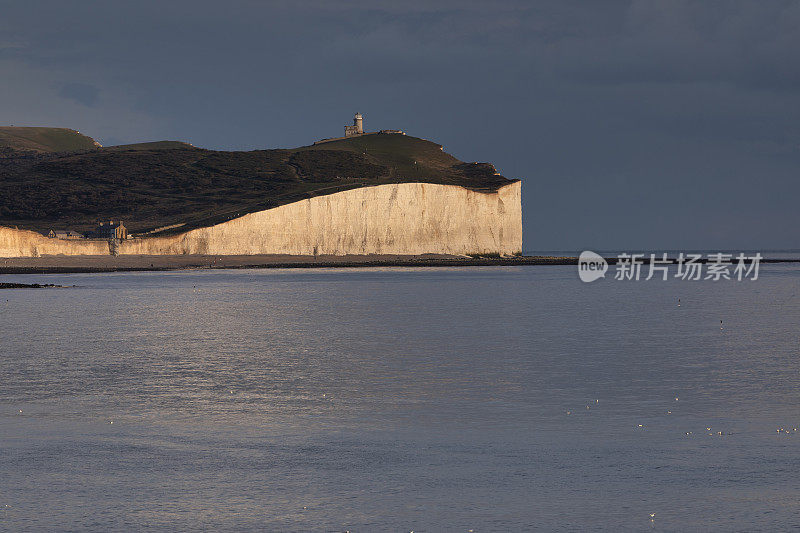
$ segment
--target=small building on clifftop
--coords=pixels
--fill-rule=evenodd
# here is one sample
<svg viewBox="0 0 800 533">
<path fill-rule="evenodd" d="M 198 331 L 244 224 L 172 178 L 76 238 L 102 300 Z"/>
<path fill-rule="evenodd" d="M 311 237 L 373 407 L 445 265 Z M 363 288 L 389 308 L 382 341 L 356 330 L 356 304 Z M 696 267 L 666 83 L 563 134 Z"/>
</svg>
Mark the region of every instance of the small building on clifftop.
<svg viewBox="0 0 800 533">
<path fill-rule="evenodd" d="M 92 234 L 92 237 L 100 239 L 127 239 L 127 230 L 121 220 L 117 222 L 112 221 L 106 222 L 100 222 Z"/>
<path fill-rule="evenodd" d="M 73 231 L 57 231 L 51 229 L 47 235 L 49 238 L 66 239 L 82 239 L 86 237 L 81 233 Z"/>
</svg>

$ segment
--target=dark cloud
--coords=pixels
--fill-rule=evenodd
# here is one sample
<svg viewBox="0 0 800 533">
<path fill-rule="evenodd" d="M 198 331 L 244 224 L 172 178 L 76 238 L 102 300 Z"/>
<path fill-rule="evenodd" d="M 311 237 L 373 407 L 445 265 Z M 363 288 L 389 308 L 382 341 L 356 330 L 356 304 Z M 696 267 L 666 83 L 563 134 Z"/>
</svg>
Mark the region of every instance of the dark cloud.
<svg viewBox="0 0 800 533">
<path fill-rule="evenodd" d="M 61 85 L 58 95 L 63 98 L 73 101 L 88 107 L 92 107 L 96 105 L 99 95 L 99 89 L 96 87 L 88 84 L 80 83 L 65 83 Z"/>
<path fill-rule="evenodd" d="M 48 120 L 120 141 L 174 138 L 213 148 L 247 149 L 270 146 L 295 146 L 336 134 L 356 109 L 364 113 L 369 127 L 396 128 L 437 140 L 462 159 L 493 161 L 506 175 L 523 178 L 526 248 L 631 247 L 796 247 L 800 239 L 800 213 L 792 204 L 800 191 L 796 177 L 800 156 L 800 4 L 793 1 L 740 2 L 580 1 L 543 2 L 409 1 L 212 2 L 207 0 L 164 2 L 145 0 L 133 3 L 36 1 L 6 5 L 0 26 L 4 42 L 25 44 L 0 52 L 2 78 L 14 80 L 7 88 L 0 87 L 0 112 L 18 122 Z M 49 97 L 53 102 L 78 102 L 74 109 L 52 104 L 44 87 L 58 87 Z M 86 80 L 84 87 L 61 87 L 62 80 Z"/>
</svg>

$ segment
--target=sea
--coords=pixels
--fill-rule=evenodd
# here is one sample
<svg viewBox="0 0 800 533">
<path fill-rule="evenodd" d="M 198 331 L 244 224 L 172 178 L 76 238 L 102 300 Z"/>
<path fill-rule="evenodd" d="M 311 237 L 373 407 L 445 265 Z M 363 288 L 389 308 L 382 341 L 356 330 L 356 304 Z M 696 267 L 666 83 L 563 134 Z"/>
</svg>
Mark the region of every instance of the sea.
<svg viewBox="0 0 800 533">
<path fill-rule="evenodd" d="M 0 290 L 0 531 L 395 531 L 399 532 L 576 531 L 788 531 L 800 526 L 800 263 L 762 264 L 757 280 L 615 280 L 611 275 L 591 283 L 580 282 L 576 266 L 285 269 L 0 276 L 0 281 L 60 284 L 68 288 Z"/>
</svg>

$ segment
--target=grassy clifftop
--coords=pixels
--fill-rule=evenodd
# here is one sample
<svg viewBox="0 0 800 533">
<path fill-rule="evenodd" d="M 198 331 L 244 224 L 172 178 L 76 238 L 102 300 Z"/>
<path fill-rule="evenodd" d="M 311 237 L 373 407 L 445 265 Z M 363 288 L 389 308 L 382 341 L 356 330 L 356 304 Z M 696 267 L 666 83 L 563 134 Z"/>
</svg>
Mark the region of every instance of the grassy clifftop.
<svg viewBox="0 0 800 533">
<path fill-rule="evenodd" d="M 16 150 L 23 150 L 41 152 L 62 152 L 94 149 L 98 146 L 93 139 L 74 130 L 63 128 L 31 127 L 0 127 L 0 148 L 8 148 Z"/>
<path fill-rule="evenodd" d="M 147 150 L 178 149 L 184 149 L 193 148 L 192 144 L 178 141 L 168 141 L 163 141 L 147 142 L 131 144 L 119 145 L 104 147 L 103 150 L 108 151 L 124 151 Z"/>
<path fill-rule="evenodd" d="M 486 192 L 492 191 L 512 181 L 496 173 L 492 165 L 485 163 L 465 163 L 442 151 L 441 146 L 426 140 L 395 134 L 375 134 L 286 150 L 260 150 L 245 152 L 214 151 L 195 148 L 183 143 L 149 143 L 66 153 L 0 151 L 0 225 L 44 231 L 54 228 L 87 230 L 99 219 L 123 219 L 130 230 L 142 232 L 161 227 L 182 224 L 176 231 L 215 224 L 234 217 L 315 196 L 329 194 L 357 187 L 391 183 L 422 182 L 457 185 Z"/>
</svg>

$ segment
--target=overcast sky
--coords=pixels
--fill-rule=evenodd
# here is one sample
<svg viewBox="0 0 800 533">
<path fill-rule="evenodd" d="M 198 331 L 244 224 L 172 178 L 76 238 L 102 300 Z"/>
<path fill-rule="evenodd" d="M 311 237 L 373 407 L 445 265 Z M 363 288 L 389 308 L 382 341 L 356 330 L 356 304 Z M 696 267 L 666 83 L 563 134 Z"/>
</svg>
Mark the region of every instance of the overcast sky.
<svg viewBox="0 0 800 533">
<path fill-rule="evenodd" d="M 299 146 L 340 133 L 355 111 L 363 112 L 367 130 L 395 128 L 444 144 L 445 150 L 466 161 L 491 161 L 505 176 L 523 179 L 525 250 L 582 250 L 726 248 L 735 249 L 800 248 L 800 1 L 517 1 L 236 1 L 0 1 L 0 124 L 57 126 L 78 129 L 106 145 L 173 138 L 211 149 L 250 149 Z"/>
</svg>

